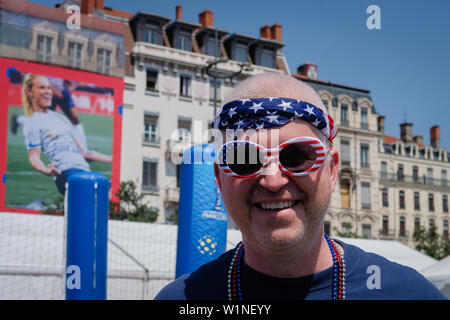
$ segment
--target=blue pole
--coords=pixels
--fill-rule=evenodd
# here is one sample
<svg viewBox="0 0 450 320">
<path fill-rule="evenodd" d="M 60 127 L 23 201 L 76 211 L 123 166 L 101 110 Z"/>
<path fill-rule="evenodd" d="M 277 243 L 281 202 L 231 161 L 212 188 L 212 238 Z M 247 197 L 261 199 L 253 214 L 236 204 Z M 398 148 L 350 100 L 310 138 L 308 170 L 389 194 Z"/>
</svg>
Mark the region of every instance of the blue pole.
<svg viewBox="0 0 450 320">
<path fill-rule="evenodd" d="M 106 300 L 107 265 L 107 232 L 109 200 L 108 196 L 110 185 L 108 179 L 99 173 L 91 172 L 83 172 L 72 175 L 68 178 L 66 196 L 67 214 L 66 281 L 66 300 Z"/>
</svg>

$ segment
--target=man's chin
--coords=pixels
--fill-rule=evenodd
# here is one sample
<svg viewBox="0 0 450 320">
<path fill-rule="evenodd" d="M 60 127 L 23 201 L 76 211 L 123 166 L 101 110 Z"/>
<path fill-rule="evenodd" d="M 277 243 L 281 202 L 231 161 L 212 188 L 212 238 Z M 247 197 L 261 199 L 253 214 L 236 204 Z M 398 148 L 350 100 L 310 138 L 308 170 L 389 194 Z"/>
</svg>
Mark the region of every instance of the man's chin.
<svg viewBox="0 0 450 320">
<path fill-rule="evenodd" d="M 263 246 L 272 249 L 287 249 L 296 245 L 302 240 L 304 235 L 303 228 L 280 227 L 270 230 L 266 230 L 257 232 L 259 240 Z"/>
</svg>

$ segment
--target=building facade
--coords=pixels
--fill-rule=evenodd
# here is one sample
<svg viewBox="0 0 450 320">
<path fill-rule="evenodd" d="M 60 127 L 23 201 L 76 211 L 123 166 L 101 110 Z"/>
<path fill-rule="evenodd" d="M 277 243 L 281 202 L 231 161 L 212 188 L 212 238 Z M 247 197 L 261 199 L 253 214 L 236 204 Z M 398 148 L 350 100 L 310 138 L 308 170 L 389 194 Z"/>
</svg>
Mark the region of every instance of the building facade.
<svg viewBox="0 0 450 320">
<path fill-rule="evenodd" d="M 180 153 L 193 144 L 211 142 L 210 126 L 214 115 L 227 95 L 238 82 L 249 76 L 265 72 L 290 73 L 288 64 L 283 54 L 282 27 L 279 23 L 261 26 L 258 37 L 216 28 L 213 21 L 214 13 L 209 10 L 202 11 L 197 22 L 183 21 L 181 5 L 176 7 L 174 18 L 147 12 L 129 13 L 105 7 L 102 0 L 67 0 L 57 5 L 58 9 L 37 5 L 24 0 L 1 3 L 0 50 L 2 56 L 34 61 L 120 77 L 125 79 L 122 132 L 121 181 L 133 180 L 144 195 L 148 205 L 159 209 L 159 223 L 175 223 L 178 210 L 180 174 Z M 340 151 L 340 164 L 339 179 L 325 219 L 325 229 L 329 234 L 352 233 L 360 237 L 400 240 L 411 246 L 413 232 L 420 227 L 436 226 L 438 232 L 448 238 L 450 180 L 449 152 L 440 146 L 440 131 L 438 125 L 430 129 L 430 144 L 425 145 L 423 137 L 412 135 L 412 124 L 406 123 L 400 125 L 400 137 L 391 137 L 384 134 L 384 116 L 378 114 L 368 90 L 319 80 L 317 66 L 307 63 L 299 67 L 293 77 L 310 85 L 316 90 L 331 116 L 335 119 L 340 132 L 335 141 L 335 147 Z M 68 30 L 65 24 L 67 17 L 66 8 L 72 4 L 79 5 L 84 16 L 81 30 Z M 208 71 L 214 71 L 215 77 Z"/>
<path fill-rule="evenodd" d="M 130 19 L 129 24 L 135 41 L 132 49 L 131 56 L 134 66 L 133 76 L 125 77 L 122 163 L 121 180 L 134 180 L 150 205 L 159 209 L 158 222 L 167 222 L 172 223 L 176 221 L 179 197 L 181 153 L 193 144 L 210 143 L 212 137 L 210 129 L 214 115 L 226 95 L 235 87 L 236 83 L 249 76 L 264 72 L 278 72 L 287 73 L 289 69 L 281 49 L 284 45 L 281 40 L 281 25 L 262 26 L 260 38 L 214 28 L 212 11 L 206 10 L 200 13 L 198 23 L 182 21 L 182 7 L 177 5 L 174 19 L 156 14 L 144 12 L 139 12 Z M 220 60 L 212 69 L 217 77 L 209 75 L 206 69 L 216 61 Z"/>
</svg>

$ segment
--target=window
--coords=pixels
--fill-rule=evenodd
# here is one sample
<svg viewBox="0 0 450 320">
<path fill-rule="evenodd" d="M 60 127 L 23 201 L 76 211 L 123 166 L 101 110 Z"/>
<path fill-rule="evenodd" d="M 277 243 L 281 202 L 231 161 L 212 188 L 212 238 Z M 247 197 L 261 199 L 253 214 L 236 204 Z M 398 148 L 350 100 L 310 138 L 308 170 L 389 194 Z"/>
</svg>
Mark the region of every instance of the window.
<svg viewBox="0 0 450 320">
<path fill-rule="evenodd" d="M 328 112 L 329 101 L 327 100 L 322 99 L 322 102 Z"/>
<path fill-rule="evenodd" d="M 191 77 L 181 75 L 180 78 L 180 90 L 179 92 L 180 96 L 191 97 Z"/>
<path fill-rule="evenodd" d="M 179 188 L 180 188 L 181 176 L 181 164 L 177 164 L 176 167 L 176 187 Z"/>
<path fill-rule="evenodd" d="M 406 221 L 405 217 L 400 217 L 399 234 L 400 237 L 405 237 L 406 235 Z"/>
<path fill-rule="evenodd" d="M 214 36 L 211 36 L 207 38 L 207 42 L 205 47 L 204 48 L 204 53 L 208 55 L 215 56 L 220 56 L 220 42 L 218 39 L 217 42 Z"/>
<path fill-rule="evenodd" d="M 361 108 L 361 129 L 363 129 L 367 130 L 369 126 L 368 121 L 368 112 L 367 108 Z"/>
<path fill-rule="evenodd" d="M 446 170 L 442 170 L 441 173 L 441 185 L 445 187 L 448 185 L 447 182 L 447 172 Z"/>
<path fill-rule="evenodd" d="M 414 232 L 418 231 L 419 229 L 420 231 L 420 218 L 418 217 L 417 216 L 414 220 Z"/>
<path fill-rule="evenodd" d="M 397 181 L 403 181 L 404 179 L 404 168 L 403 164 L 398 164 L 397 173 Z"/>
<path fill-rule="evenodd" d="M 350 184 L 349 180 L 341 180 L 340 183 L 341 204 L 341 207 L 344 208 L 350 208 Z"/>
<path fill-rule="evenodd" d="M 342 222 L 341 227 L 341 232 L 344 233 L 350 233 L 352 227 L 350 222 Z"/>
<path fill-rule="evenodd" d="M 419 192 L 414 192 L 414 210 L 420 210 L 420 196 Z"/>
<path fill-rule="evenodd" d="M 444 239 L 448 240 L 449 238 L 449 225 L 448 220 L 444 220 L 443 223 L 443 235 Z"/>
<path fill-rule="evenodd" d="M 428 197 L 429 211 L 435 212 L 434 211 L 434 196 L 433 194 L 429 194 Z"/>
<path fill-rule="evenodd" d="M 432 218 L 430 218 L 429 221 L 429 229 L 430 231 L 434 231 L 435 227 L 436 227 L 435 224 L 435 220 Z"/>
<path fill-rule="evenodd" d="M 347 126 L 349 125 L 348 112 L 348 105 L 346 104 L 341 104 L 341 125 Z"/>
<path fill-rule="evenodd" d="M 152 190 L 153 189 L 157 189 L 157 167 L 158 163 L 154 161 L 144 160 L 143 165 L 143 177 L 142 182 L 143 180 L 143 186 L 142 184 L 143 189 L 148 189 Z"/>
<path fill-rule="evenodd" d="M 158 71 L 151 69 L 147 69 L 146 72 L 146 91 L 154 92 L 158 92 L 157 87 Z"/>
<path fill-rule="evenodd" d="M 399 193 L 399 208 L 401 209 L 405 209 L 405 192 L 402 190 L 400 190 Z"/>
<path fill-rule="evenodd" d="M 37 60 L 40 61 L 47 62 L 51 62 L 52 50 L 52 42 L 53 38 L 48 36 L 40 35 L 38 35 L 37 44 Z"/>
<path fill-rule="evenodd" d="M 97 72 L 105 74 L 110 74 L 111 64 L 111 54 L 112 54 L 110 50 L 104 49 L 99 48 L 97 54 Z"/>
<path fill-rule="evenodd" d="M 247 44 L 241 42 L 237 42 L 234 49 L 234 60 L 242 62 L 248 62 L 247 45 Z"/>
<path fill-rule="evenodd" d="M 81 68 L 82 64 L 82 50 L 83 46 L 81 43 L 73 42 L 69 42 L 68 49 L 68 65 L 77 68 Z"/>
<path fill-rule="evenodd" d="M 386 179 L 388 175 L 387 172 L 387 162 L 383 161 L 381 163 L 381 178 L 382 178 Z"/>
<path fill-rule="evenodd" d="M 341 151 L 340 157 L 341 155 L 341 164 L 344 165 L 350 165 L 350 142 L 347 140 L 341 140 L 340 153 Z"/>
<path fill-rule="evenodd" d="M 324 221 L 324 231 L 327 235 L 331 236 L 331 225 L 330 221 Z"/>
<path fill-rule="evenodd" d="M 412 171 L 413 177 L 413 181 L 416 182 L 418 181 L 419 177 L 418 168 L 417 166 L 413 166 L 413 173 Z"/>
<path fill-rule="evenodd" d="M 191 137 L 191 120 L 185 119 L 178 119 L 178 140 L 181 141 L 190 141 Z"/>
<path fill-rule="evenodd" d="M 176 48 L 182 50 L 190 51 L 191 49 L 191 34 L 188 32 L 179 31 L 177 38 Z"/>
<path fill-rule="evenodd" d="M 449 211 L 448 201 L 448 197 L 447 195 L 443 195 L 442 198 L 443 211 L 444 213 L 448 213 Z"/>
<path fill-rule="evenodd" d="M 152 143 L 159 143 L 159 137 L 157 133 L 157 129 L 158 117 L 157 115 L 150 115 L 146 114 L 145 116 L 144 114 L 144 141 Z"/>
<path fill-rule="evenodd" d="M 387 215 L 384 215 L 382 219 L 382 233 L 383 235 L 387 235 L 389 232 L 389 220 Z"/>
<path fill-rule="evenodd" d="M 365 238 L 370 239 L 371 237 L 371 225 L 369 224 L 362 224 L 362 234 L 363 238 Z"/>
<path fill-rule="evenodd" d="M 427 183 L 425 184 L 429 185 L 433 185 L 433 168 L 427 168 L 427 179 L 426 177 Z"/>
<path fill-rule="evenodd" d="M 360 150 L 361 156 L 361 167 L 365 168 L 369 168 L 369 145 L 365 144 L 361 144 Z"/>
<path fill-rule="evenodd" d="M 216 90 L 217 96 L 217 101 L 220 102 L 221 100 L 221 82 L 218 80 L 216 80 L 216 86 L 217 92 Z M 214 80 L 210 81 L 210 101 L 213 102 L 214 102 L 214 97 L 215 87 Z"/>
<path fill-rule="evenodd" d="M 159 44 L 159 26 L 155 24 L 147 23 L 144 27 L 144 41 L 148 43 Z"/>
<path fill-rule="evenodd" d="M 383 207 L 387 207 L 389 206 L 388 195 L 388 190 L 387 188 L 383 188 L 382 191 L 382 205 Z"/>
<path fill-rule="evenodd" d="M 362 182 L 361 185 L 361 189 L 362 201 L 361 199 L 362 204 L 362 208 L 369 208 L 371 207 L 370 194 L 370 183 L 366 182 Z"/>
<path fill-rule="evenodd" d="M 274 66 L 274 51 L 271 49 L 263 48 L 261 52 L 261 65 L 266 67 L 273 68 Z"/>
</svg>

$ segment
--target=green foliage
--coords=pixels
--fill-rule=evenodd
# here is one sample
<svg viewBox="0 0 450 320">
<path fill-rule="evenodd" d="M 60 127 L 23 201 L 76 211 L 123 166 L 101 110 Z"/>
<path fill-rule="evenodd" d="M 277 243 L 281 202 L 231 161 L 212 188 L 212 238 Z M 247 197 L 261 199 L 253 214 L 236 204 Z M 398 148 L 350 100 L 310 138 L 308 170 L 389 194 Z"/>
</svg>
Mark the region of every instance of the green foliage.
<svg viewBox="0 0 450 320">
<path fill-rule="evenodd" d="M 158 216 L 158 209 L 153 207 L 149 207 L 145 204 L 142 203 L 143 195 L 138 193 L 136 190 L 137 187 L 134 181 L 129 180 L 127 181 L 122 181 L 119 190 L 115 193 L 120 202 L 110 201 L 110 218 L 116 220 L 123 220 L 145 222 L 155 222 Z"/>
<path fill-rule="evenodd" d="M 420 251 L 436 259 L 440 260 L 450 255 L 450 240 L 446 239 L 440 235 L 436 231 L 436 227 L 432 225 L 428 230 L 422 227 L 414 232 L 413 239 L 415 244 L 415 248 Z"/>
</svg>

